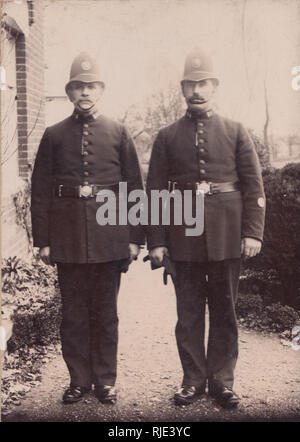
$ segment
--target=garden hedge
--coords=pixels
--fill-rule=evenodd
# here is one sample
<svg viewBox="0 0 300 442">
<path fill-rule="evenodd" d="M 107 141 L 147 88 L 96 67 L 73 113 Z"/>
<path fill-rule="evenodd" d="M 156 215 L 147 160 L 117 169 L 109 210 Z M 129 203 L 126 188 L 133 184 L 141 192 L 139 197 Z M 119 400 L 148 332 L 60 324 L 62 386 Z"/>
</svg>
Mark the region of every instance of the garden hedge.
<svg viewBox="0 0 300 442">
<path fill-rule="evenodd" d="M 280 282 L 281 293 L 279 301 L 283 304 L 299 308 L 300 268 L 300 163 L 291 163 L 280 169 L 276 169 L 268 168 L 263 171 L 263 177 L 266 196 L 266 214 L 264 240 L 261 254 L 254 258 L 244 261 L 244 268 L 250 270 L 260 273 L 262 276 L 261 280 L 276 279 Z M 276 289 L 278 292 L 278 285 Z"/>
</svg>

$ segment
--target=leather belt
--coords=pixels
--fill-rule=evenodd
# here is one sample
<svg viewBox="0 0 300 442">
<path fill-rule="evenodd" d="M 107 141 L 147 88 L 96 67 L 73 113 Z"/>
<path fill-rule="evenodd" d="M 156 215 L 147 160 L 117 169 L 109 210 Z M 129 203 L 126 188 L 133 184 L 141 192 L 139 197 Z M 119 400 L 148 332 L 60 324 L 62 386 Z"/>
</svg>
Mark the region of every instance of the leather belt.
<svg viewBox="0 0 300 442">
<path fill-rule="evenodd" d="M 174 181 L 168 181 L 168 187 L 169 193 L 177 189 L 182 191 L 187 190 L 192 190 L 198 193 L 202 192 L 206 195 L 211 195 L 219 193 L 227 192 L 231 192 L 240 190 L 239 182 L 230 182 L 216 183 L 204 181 L 196 182 L 192 182 L 182 183 Z"/>
<path fill-rule="evenodd" d="M 55 186 L 53 190 L 54 196 L 59 197 L 84 198 L 92 198 L 96 196 L 99 191 L 104 190 L 108 190 L 119 191 L 119 183 L 115 183 L 117 184 L 99 185 L 100 184 L 80 185 L 76 186 L 60 185 Z"/>
</svg>

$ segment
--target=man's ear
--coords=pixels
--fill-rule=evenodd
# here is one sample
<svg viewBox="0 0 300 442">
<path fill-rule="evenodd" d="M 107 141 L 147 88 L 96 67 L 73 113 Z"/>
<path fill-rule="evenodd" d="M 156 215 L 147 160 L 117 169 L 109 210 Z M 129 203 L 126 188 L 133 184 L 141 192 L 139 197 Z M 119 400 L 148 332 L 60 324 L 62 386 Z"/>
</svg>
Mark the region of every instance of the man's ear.
<svg viewBox="0 0 300 442">
<path fill-rule="evenodd" d="M 67 96 L 70 101 L 72 102 L 72 100 L 70 96 L 70 87 L 67 87 L 65 90 Z"/>
<path fill-rule="evenodd" d="M 100 83 L 100 96 L 102 96 L 104 92 L 105 88 L 105 87 L 104 83 Z"/>
<path fill-rule="evenodd" d="M 214 87 L 214 91 L 216 91 L 218 87 L 218 83 L 219 84 L 217 80 L 215 79 L 210 80 L 212 81 Z"/>
<path fill-rule="evenodd" d="M 213 87 L 212 96 L 213 98 L 216 95 L 218 87 L 218 82 L 214 79 L 210 79 L 210 81 Z"/>
<path fill-rule="evenodd" d="M 182 94 L 184 95 L 184 80 L 183 80 L 180 82 Z"/>
</svg>

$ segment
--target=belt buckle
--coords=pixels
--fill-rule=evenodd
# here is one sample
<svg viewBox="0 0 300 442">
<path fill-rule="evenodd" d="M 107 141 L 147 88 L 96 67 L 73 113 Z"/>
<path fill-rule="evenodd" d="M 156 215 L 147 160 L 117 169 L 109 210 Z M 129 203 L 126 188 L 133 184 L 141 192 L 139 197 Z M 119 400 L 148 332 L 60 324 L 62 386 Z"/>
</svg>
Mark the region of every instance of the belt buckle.
<svg viewBox="0 0 300 442">
<path fill-rule="evenodd" d="M 212 195 L 211 186 L 212 183 L 211 182 L 201 181 L 196 183 L 196 195 L 198 195 L 201 193 L 203 193 L 205 195 Z"/>
<path fill-rule="evenodd" d="M 87 198 L 91 196 L 92 196 L 93 192 L 93 185 L 80 185 L 79 188 L 79 198 Z"/>
</svg>

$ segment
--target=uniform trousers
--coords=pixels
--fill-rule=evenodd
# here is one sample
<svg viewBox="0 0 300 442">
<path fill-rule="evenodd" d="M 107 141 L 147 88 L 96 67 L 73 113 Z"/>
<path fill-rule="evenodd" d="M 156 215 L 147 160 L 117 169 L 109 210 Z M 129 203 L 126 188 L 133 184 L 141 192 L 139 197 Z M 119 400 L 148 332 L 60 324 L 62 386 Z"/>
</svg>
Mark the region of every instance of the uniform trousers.
<svg viewBox="0 0 300 442">
<path fill-rule="evenodd" d="M 240 259 L 230 259 L 225 261 L 204 263 L 190 262 L 175 262 L 176 276 L 173 280 L 176 292 L 178 321 L 175 330 L 178 349 L 183 371 L 183 385 L 200 387 L 205 387 L 207 379 L 210 391 L 223 385 L 232 388 L 234 379 L 234 371 L 238 354 L 238 333 L 235 309 L 235 303 L 237 298 L 240 269 Z M 205 318 L 206 302 L 208 303 L 209 315 L 209 328 L 207 350 L 205 352 Z"/>
<path fill-rule="evenodd" d="M 85 264 L 57 263 L 58 277 L 62 301 L 62 319 L 60 331 L 61 335 L 62 353 L 70 374 L 71 385 L 76 386 L 89 387 L 93 384 L 98 385 L 114 385 L 116 380 L 117 366 L 118 327 L 117 304 L 117 299 L 120 283 L 120 260 L 106 263 Z"/>
</svg>

